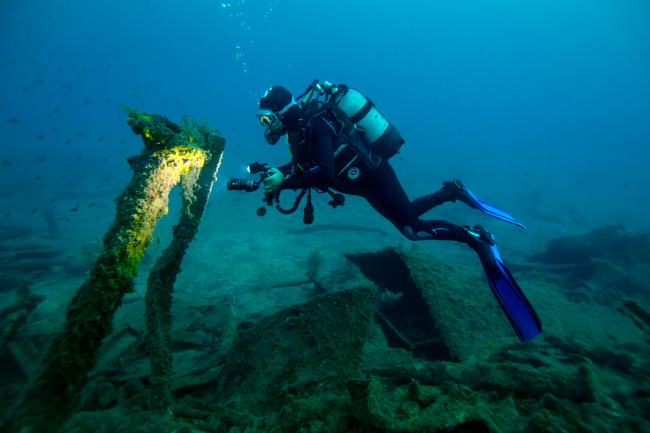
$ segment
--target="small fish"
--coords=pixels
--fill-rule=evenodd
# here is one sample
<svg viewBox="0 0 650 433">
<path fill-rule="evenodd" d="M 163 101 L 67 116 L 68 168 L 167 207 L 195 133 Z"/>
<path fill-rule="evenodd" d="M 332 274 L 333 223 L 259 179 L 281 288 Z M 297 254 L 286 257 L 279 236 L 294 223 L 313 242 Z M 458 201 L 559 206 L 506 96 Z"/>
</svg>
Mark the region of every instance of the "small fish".
<svg viewBox="0 0 650 433">
<path fill-rule="evenodd" d="M 37 180 L 41 179 L 41 175 L 38 175 L 34 180 L 36 181 Z"/>
<path fill-rule="evenodd" d="M 527 172 L 526 175 L 527 177 L 531 177 L 530 176 Z"/>
<path fill-rule="evenodd" d="M 65 176 L 62 176 L 60 180 L 61 181 L 65 179 Z"/>
<path fill-rule="evenodd" d="M 56 108 L 52 111 L 57 112 L 61 109 L 59 107 L 54 107 Z"/>
<path fill-rule="evenodd" d="M 521 82 L 524 83 L 525 82 L 523 78 L 524 77 L 520 77 Z"/>
<path fill-rule="evenodd" d="M 82 155 L 79 155 L 77 159 L 78 159 L 78 160 L 82 158 Z"/>
<path fill-rule="evenodd" d="M 98 142 L 100 142 L 105 138 L 103 136 L 99 138 Z"/>
<path fill-rule="evenodd" d="M 68 139 L 66 142 L 66 144 L 69 144 L 71 141 L 71 139 Z"/>
<path fill-rule="evenodd" d="M 38 162 L 42 162 L 46 160 L 46 157 L 44 156 L 40 156 L 42 157 L 39 157 L 35 160 Z"/>
<path fill-rule="evenodd" d="M 553 159 L 553 157 L 549 155 L 549 158 L 552 159 Z"/>
<path fill-rule="evenodd" d="M 53 203 L 56 199 L 57 198 L 53 198 L 50 202 L 51 203 Z"/>
<path fill-rule="evenodd" d="M 3 166 L 10 166 L 13 164 L 7 160 L 2 160 L 4 161 L 0 164 Z"/>
<path fill-rule="evenodd" d="M 88 209 L 92 207 L 94 204 L 94 202 L 92 203 L 88 206 Z"/>
<path fill-rule="evenodd" d="M 33 209 L 31 213 L 32 215 L 37 212 L 37 209 Z"/>
<path fill-rule="evenodd" d="M 104 159 L 103 162 L 106 162 L 108 159 L 108 157 Z"/>
<path fill-rule="evenodd" d="M 77 133 L 77 135 L 81 136 L 85 136 L 85 134 L 81 133 Z"/>
<path fill-rule="evenodd" d="M 5 218 L 11 217 L 10 216 L 10 212 L 8 212 L 5 214 Z"/>
<path fill-rule="evenodd" d="M 621 184 L 625 187 L 629 187 L 629 185 L 625 183 Z"/>
<path fill-rule="evenodd" d="M 67 218 L 63 218 L 65 219 L 61 219 L 65 221 L 71 222 L 71 220 Z"/>
<path fill-rule="evenodd" d="M 108 181 L 109 179 L 109 177 L 106 177 L 104 181 Z"/>
<path fill-rule="evenodd" d="M 44 135 L 40 135 L 37 139 L 40 140 L 44 138 Z"/>
<path fill-rule="evenodd" d="M 108 98 L 105 102 L 106 104 L 110 102 L 111 100 L 111 98 Z"/>
<path fill-rule="evenodd" d="M 75 212 L 78 210 L 79 206 L 79 203 L 78 205 L 71 209 L 68 210 Z"/>
<path fill-rule="evenodd" d="M 101 185 L 97 185 L 99 186 L 96 186 L 96 190 L 97 189 L 101 188 Z"/>
<path fill-rule="evenodd" d="M 119 143 L 122 144 L 123 144 L 127 141 L 125 140 L 123 140 Z"/>
<path fill-rule="evenodd" d="M 56 129 L 56 127 L 52 127 L 52 130 L 50 131 L 54 132 Z"/>
<path fill-rule="evenodd" d="M 21 122 L 16 118 L 11 118 L 7 120 L 7 123 L 18 124 Z"/>
</svg>

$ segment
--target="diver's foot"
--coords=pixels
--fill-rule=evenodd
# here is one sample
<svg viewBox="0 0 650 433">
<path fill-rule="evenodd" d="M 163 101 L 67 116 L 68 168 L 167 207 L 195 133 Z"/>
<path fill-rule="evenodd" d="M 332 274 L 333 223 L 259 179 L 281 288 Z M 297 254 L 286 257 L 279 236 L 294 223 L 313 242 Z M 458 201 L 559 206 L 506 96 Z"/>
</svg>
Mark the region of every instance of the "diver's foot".
<svg viewBox="0 0 650 433">
<path fill-rule="evenodd" d="M 468 225 L 461 227 L 477 241 L 473 248 L 477 253 L 481 261 L 483 267 L 488 276 L 493 275 L 498 272 L 498 268 L 494 254 L 491 246 L 497 244 L 491 232 L 479 225 L 475 225 L 471 230 Z"/>
<path fill-rule="evenodd" d="M 493 234 L 486 229 L 480 225 L 476 224 L 472 229 L 472 233 L 473 232 L 478 234 L 481 241 L 490 245 L 496 245 L 496 242 L 494 237 Z"/>
<path fill-rule="evenodd" d="M 448 197 L 448 201 L 454 202 L 458 200 L 466 204 L 472 208 L 477 209 L 479 207 L 475 205 L 467 191 L 465 189 L 463 184 L 461 180 L 455 178 L 455 180 L 443 182 L 443 189 L 440 191 L 445 191 L 445 196 Z"/>
</svg>

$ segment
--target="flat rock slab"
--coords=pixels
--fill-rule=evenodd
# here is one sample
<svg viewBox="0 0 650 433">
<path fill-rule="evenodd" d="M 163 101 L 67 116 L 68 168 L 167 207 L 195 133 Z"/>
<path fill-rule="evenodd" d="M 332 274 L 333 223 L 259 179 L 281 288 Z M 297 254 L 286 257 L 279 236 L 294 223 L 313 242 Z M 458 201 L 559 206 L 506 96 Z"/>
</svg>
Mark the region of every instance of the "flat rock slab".
<svg viewBox="0 0 650 433">
<path fill-rule="evenodd" d="M 572 301 L 610 306 L 624 298 L 631 298 L 650 305 L 650 284 L 647 277 L 650 272 L 650 229 L 627 233 L 624 227 L 616 225 L 594 230 L 586 234 L 567 236 L 551 240 L 545 245 L 546 251 L 529 256 L 526 261 L 532 264 L 527 267 L 548 279 L 557 279 L 564 292 Z"/>
<path fill-rule="evenodd" d="M 493 344 L 500 341 L 511 342 L 518 341 L 508 322 L 491 292 L 486 279 L 475 272 L 446 263 L 430 255 L 422 253 L 417 249 L 391 248 L 376 252 L 346 255 L 349 259 L 359 266 L 368 279 L 394 293 L 402 293 L 404 301 L 399 309 L 411 308 L 417 318 L 417 327 L 424 328 L 431 325 L 437 329 L 427 332 L 432 339 L 437 334 L 445 345 L 448 354 L 443 353 L 445 349 L 439 348 L 438 354 L 430 353 L 429 360 L 449 360 L 458 362 L 475 357 L 484 357 L 489 355 Z M 428 311 L 422 311 L 419 305 L 424 305 Z M 402 331 L 405 335 L 410 332 L 402 327 Z M 399 330 L 399 324 L 395 323 Z"/>
<path fill-rule="evenodd" d="M 323 381 L 330 387 L 339 387 L 344 390 L 347 379 L 360 376 L 358 367 L 361 362 L 363 349 L 373 318 L 371 304 L 367 301 L 374 295 L 374 290 L 367 287 L 359 287 L 355 289 L 320 296 L 303 304 L 288 308 L 263 319 L 238 335 L 229 354 L 214 391 L 214 397 L 222 401 L 226 401 L 236 396 L 241 406 L 256 414 L 281 409 L 283 402 L 278 396 L 287 393 L 282 391 L 297 385 Z"/>
</svg>

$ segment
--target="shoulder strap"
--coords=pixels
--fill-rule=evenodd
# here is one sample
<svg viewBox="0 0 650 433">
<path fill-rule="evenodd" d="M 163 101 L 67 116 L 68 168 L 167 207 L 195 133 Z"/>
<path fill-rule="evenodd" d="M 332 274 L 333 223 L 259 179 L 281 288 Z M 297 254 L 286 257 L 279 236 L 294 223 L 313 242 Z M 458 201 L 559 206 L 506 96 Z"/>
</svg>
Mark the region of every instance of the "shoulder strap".
<svg viewBox="0 0 650 433">
<path fill-rule="evenodd" d="M 355 126 L 347 115 L 338 105 L 328 102 L 327 104 L 329 109 L 330 109 L 336 118 L 342 125 L 342 132 L 350 136 L 355 129 Z"/>
</svg>

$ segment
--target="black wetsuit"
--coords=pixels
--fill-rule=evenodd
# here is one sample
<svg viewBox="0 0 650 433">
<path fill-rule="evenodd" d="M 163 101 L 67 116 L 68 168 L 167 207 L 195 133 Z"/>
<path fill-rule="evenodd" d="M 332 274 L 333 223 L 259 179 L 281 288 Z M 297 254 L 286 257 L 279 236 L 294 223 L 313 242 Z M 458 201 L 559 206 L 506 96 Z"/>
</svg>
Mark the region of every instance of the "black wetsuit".
<svg viewBox="0 0 650 433">
<path fill-rule="evenodd" d="M 360 196 L 366 199 L 374 209 L 386 218 L 407 238 L 414 241 L 430 239 L 437 240 L 452 240 L 465 243 L 478 252 L 482 262 L 490 255 L 476 238 L 461 227 L 449 222 L 440 220 L 422 220 L 418 217 L 437 206 L 449 201 L 456 202 L 450 189 L 443 188 L 438 192 L 410 201 L 403 189 L 392 167 L 387 160 L 383 159 L 373 172 L 365 166 L 361 166 L 361 175 L 353 182 L 339 181 L 344 175 L 337 177 L 335 171 L 333 143 L 340 128 L 336 121 L 326 116 L 321 116 L 314 119 L 313 130 L 309 124 L 304 133 L 305 141 L 309 141 L 310 133 L 312 145 L 310 158 L 308 158 L 306 142 L 300 146 L 294 146 L 292 151 L 295 161 L 299 163 L 303 170 L 296 173 L 285 179 L 281 185 L 281 189 L 299 189 L 307 187 L 315 187 L 323 190 L 329 187 L 343 193 Z M 291 173 L 292 163 L 278 168 L 286 175 Z M 483 263 L 491 267 L 491 263 Z"/>
</svg>

